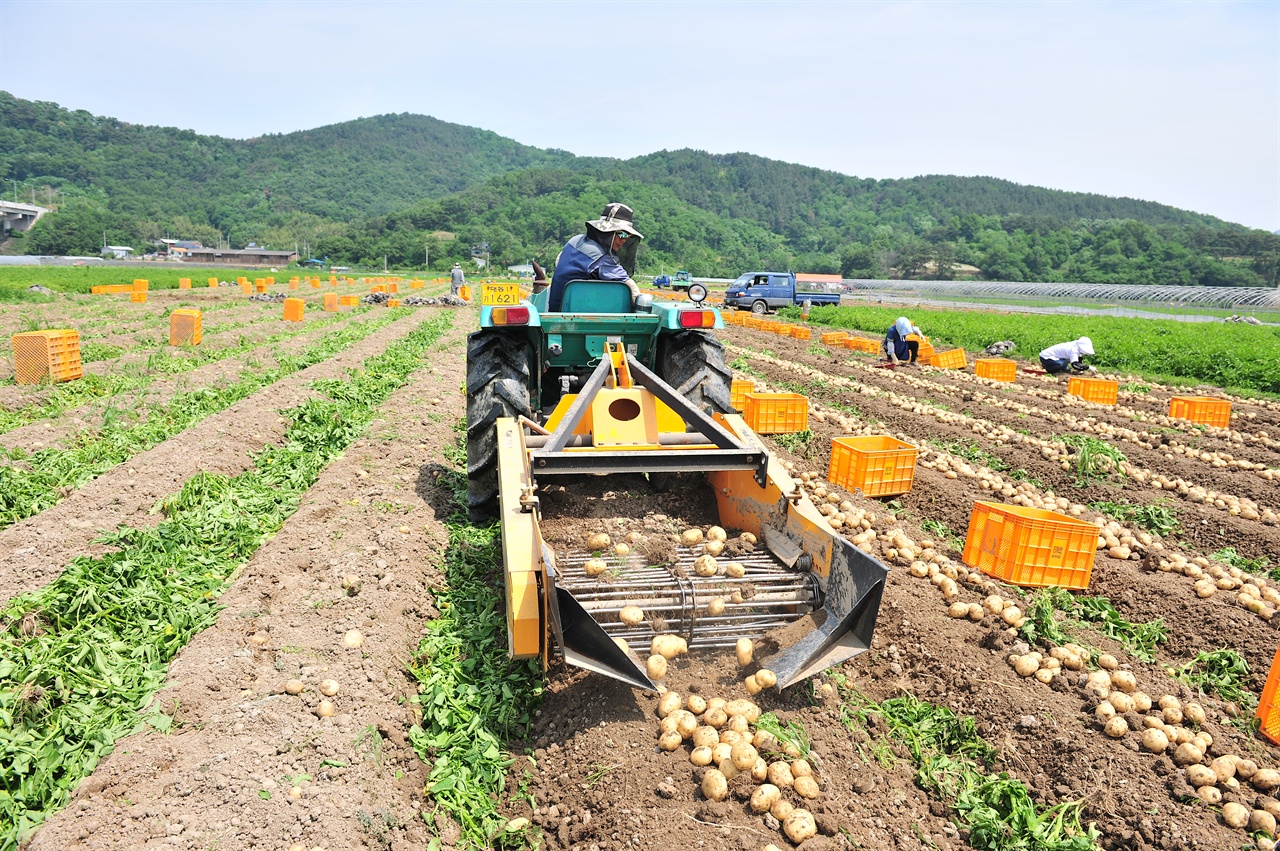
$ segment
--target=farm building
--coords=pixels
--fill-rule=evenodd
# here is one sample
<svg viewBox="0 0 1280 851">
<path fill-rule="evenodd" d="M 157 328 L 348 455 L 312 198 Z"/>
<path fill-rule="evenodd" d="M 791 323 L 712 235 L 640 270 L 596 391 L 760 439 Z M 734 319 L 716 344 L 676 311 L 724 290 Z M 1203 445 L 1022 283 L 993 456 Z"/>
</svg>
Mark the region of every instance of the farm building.
<svg viewBox="0 0 1280 851">
<path fill-rule="evenodd" d="M 182 258 L 188 262 L 208 264 L 275 266 L 284 266 L 296 261 L 298 257 L 297 252 L 289 250 L 270 250 L 251 248 L 237 250 L 231 249 L 197 248 L 190 251 Z"/>
</svg>

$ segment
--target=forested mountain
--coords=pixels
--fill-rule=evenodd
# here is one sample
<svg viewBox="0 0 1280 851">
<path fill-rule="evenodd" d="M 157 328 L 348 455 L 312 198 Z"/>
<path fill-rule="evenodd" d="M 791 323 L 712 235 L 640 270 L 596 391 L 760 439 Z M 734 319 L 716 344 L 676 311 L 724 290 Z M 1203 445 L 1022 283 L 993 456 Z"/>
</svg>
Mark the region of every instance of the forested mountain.
<svg viewBox="0 0 1280 851">
<path fill-rule="evenodd" d="M 689 267 L 695 274 L 729 276 L 751 267 L 788 268 L 858 277 L 953 276 L 967 263 L 989 279 L 1221 285 L 1275 284 L 1280 266 L 1280 237 L 1153 202 L 1043 189 L 987 177 L 926 176 L 902 180 L 863 179 L 746 154 L 713 155 L 693 150 L 664 151 L 624 161 L 535 149 L 485 131 L 415 115 L 383 115 L 310 130 L 241 141 L 167 128 L 139 126 L 0 93 L 0 173 L 58 208 L 19 241 L 28 253 L 93 253 L 102 241 L 140 246 L 160 235 L 292 248 L 296 243 L 335 262 L 419 267 L 429 251 L 433 267 L 469 258 L 471 246 L 487 242 L 492 262 L 552 261 L 560 246 L 610 199 L 631 203 L 646 238 L 639 258 L 644 271 Z"/>
</svg>

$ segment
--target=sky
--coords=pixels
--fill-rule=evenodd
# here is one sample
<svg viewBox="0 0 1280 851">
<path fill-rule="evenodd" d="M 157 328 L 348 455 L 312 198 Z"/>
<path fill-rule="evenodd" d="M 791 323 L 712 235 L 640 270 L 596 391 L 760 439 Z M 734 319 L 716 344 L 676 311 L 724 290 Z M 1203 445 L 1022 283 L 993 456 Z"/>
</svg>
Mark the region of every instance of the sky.
<svg viewBox="0 0 1280 851">
<path fill-rule="evenodd" d="M 590 2 L 270 2 L 0 0 L 0 91 L 135 123 L 165 125 L 238 139 L 293 131 L 386 113 L 418 113 L 495 132 L 529 145 L 591 156 L 631 157 L 663 149 L 693 148 L 715 153 L 746 152 L 862 177 L 895 178 L 929 174 L 987 175 L 1032 185 L 1156 201 L 1269 231 L 1280 230 L 1280 0 L 1257 2 L 680 2 L 601 0 Z"/>
</svg>

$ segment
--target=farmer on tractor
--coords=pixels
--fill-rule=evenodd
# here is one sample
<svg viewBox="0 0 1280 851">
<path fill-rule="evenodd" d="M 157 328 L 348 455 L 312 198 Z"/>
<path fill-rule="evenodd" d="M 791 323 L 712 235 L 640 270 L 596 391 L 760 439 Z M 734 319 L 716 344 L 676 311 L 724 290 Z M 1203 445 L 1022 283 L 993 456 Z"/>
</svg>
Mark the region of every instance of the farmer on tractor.
<svg viewBox="0 0 1280 851">
<path fill-rule="evenodd" d="M 600 280 L 626 283 L 630 289 L 633 303 L 640 297 L 640 290 L 631 277 L 639 244 L 643 237 L 634 227 L 632 208 L 622 203 L 609 203 L 598 220 L 585 222 L 587 233 L 571 238 L 558 256 L 550 288 L 548 308 L 550 312 L 560 312 L 566 284 L 574 280 Z"/>
</svg>

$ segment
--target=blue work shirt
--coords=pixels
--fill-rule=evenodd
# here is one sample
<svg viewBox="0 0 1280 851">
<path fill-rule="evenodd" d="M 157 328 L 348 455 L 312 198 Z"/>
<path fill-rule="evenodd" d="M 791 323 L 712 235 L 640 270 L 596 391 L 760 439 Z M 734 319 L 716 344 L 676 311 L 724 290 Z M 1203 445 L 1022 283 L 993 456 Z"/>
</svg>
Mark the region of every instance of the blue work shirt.
<svg viewBox="0 0 1280 851">
<path fill-rule="evenodd" d="M 907 360 L 910 356 L 910 350 L 903 334 L 902 336 L 894 324 L 889 330 L 885 337 L 884 344 L 885 351 L 892 351 L 895 357 L 900 360 Z"/>
<path fill-rule="evenodd" d="M 575 280 L 596 280 L 626 282 L 630 277 L 616 257 L 608 252 L 606 248 L 584 234 L 571 238 L 559 255 L 550 288 L 548 306 L 549 312 L 560 312 L 566 283 Z"/>
</svg>

